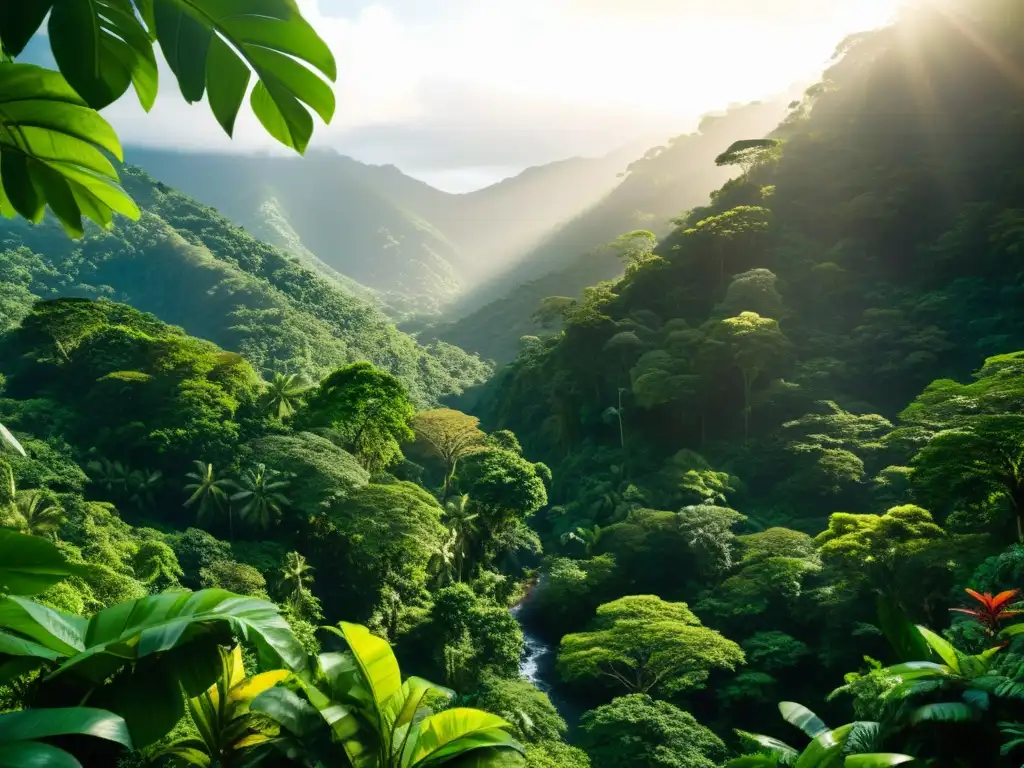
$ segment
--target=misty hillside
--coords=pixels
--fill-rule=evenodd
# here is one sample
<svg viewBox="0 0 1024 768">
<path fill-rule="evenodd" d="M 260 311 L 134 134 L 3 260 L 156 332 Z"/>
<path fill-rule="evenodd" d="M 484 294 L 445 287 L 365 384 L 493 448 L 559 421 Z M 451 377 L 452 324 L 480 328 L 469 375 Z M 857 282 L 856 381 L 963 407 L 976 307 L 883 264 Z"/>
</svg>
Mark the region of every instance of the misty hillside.
<svg viewBox="0 0 1024 768">
<path fill-rule="evenodd" d="M 399 378 L 416 401 L 427 405 L 480 381 L 490 372 L 479 360 L 443 343 L 421 348 L 411 337 L 398 331 L 373 304 L 303 266 L 300 259 L 256 239 L 208 207 L 152 179 L 138 168 L 127 166 L 120 171 L 123 184 L 144 212 L 138 223 L 119 218 L 112 232 L 91 228 L 82 241 L 71 241 L 54 221 L 35 226 L 0 218 L 0 251 L 5 279 L 0 285 L 0 331 L 17 325 L 30 311 L 34 300 L 67 297 L 104 298 L 125 303 L 242 355 L 260 372 L 296 372 L 315 380 L 348 361 L 370 360 Z"/>
<path fill-rule="evenodd" d="M 596 204 L 558 229 L 507 270 L 457 303 L 448 314 L 462 317 L 429 332 L 433 335 L 498 362 L 507 362 L 515 357 L 520 337 L 540 332 L 531 317 L 544 297 L 559 295 L 574 297 L 586 286 L 621 275 L 623 267 L 615 254 L 601 248 L 619 235 L 637 229 L 647 229 L 660 236 L 671 229 L 671 220 L 693 207 L 706 203 L 711 192 L 735 173 L 735 169 L 716 167 L 714 159 L 736 140 L 763 136 L 772 131 L 786 114 L 786 106 L 795 95 L 786 95 L 766 102 L 732 107 L 724 114 L 704 117 L 695 132 L 674 138 L 665 146 L 654 147 L 629 165 L 625 180 Z"/>
<path fill-rule="evenodd" d="M 632 158 L 627 150 L 599 159 L 576 158 L 533 169 L 481 191 L 459 195 L 443 192 L 408 176 L 393 166 L 371 166 L 332 152 L 311 152 L 306 158 L 184 153 L 132 148 L 126 158 L 162 182 L 213 207 L 258 238 L 281 247 L 321 273 L 341 280 L 352 290 L 374 296 L 395 315 L 430 314 L 505 267 L 560 224 L 595 202 L 619 181 L 618 176 Z"/>
</svg>

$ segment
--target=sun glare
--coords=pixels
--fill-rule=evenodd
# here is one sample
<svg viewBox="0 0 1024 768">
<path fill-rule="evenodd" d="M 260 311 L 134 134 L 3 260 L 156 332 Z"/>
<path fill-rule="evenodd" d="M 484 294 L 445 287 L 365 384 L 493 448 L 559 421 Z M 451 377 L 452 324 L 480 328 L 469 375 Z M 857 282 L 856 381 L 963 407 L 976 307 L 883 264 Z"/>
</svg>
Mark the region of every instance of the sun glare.
<svg viewBox="0 0 1024 768">
<path fill-rule="evenodd" d="M 641 111 L 655 106 L 662 112 L 688 116 L 735 101 L 755 99 L 784 90 L 797 81 L 810 81 L 819 74 L 841 39 L 850 33 L 882 26 L 895 17 L 901 0 L 834 0 L 837 4 L 832 13 L 806 18 L 775 18 L 763 15 L 722 17 L 680 14 L 655 20 L 649 15 L 551 17 L 540 21 L 532 17 L 520 36 L 509 34 L 508 39 L 529 40 L 529 56 L 522 56 L 522 46 L 510 51 L 495 50 L 494 37 L 479 37 L 482 48 L 473 54 L 474 75 L 491 85 L 540 98 L 566 99 L 589 105 L 617 105 Z"/>
</svg>

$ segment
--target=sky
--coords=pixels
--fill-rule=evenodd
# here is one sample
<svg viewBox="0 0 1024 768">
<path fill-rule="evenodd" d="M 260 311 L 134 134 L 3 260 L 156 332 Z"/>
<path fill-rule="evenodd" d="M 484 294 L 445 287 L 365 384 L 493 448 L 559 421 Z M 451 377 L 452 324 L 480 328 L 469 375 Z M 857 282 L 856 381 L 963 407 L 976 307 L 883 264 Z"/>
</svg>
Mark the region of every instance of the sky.
<svg viewBox="0 0 1024 768">
<path fill-rule="evenodd" d="M 336 149 L 368 163 L 390 164 L 449 191 L 462 191 L 492 183 L 527 167 L 571 156 L 602 154 L 639 138 L 654 144 L 693 128 L 701 114 L 785 91 L 795 83 L 814 81 L 845 34 L 883 24 L 893 15 L 898 0 L 298 0 L 305 14 L 338 58 L 337 113 L 330 127 L 319 123 L 311 146 Z M 223 135 L 205 106 L 185 106 L 170 73 L 164 68 L 161 93 L 154 111 L 146 116 L 130 96 L 104 111 L 127 145 L 232 151 L 279 151 L 250 115 L 241 120 L 233 143 Z"/>
</svg>

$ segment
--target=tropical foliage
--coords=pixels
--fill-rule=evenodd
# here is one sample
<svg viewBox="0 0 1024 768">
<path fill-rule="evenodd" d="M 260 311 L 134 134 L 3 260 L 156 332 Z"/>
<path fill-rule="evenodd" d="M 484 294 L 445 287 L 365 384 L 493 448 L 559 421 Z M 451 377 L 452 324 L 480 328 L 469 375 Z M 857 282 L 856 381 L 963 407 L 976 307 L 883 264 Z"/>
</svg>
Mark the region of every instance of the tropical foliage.
<svg viewBox="0 0 1024 768">
<path fill-rule="evenodd" d="M 1019 766 L 1024 720 L 1024 628 L 1017 599 L 1024 580 L 1024 363 L 1019 260 L 1024 238 L 1020 88 L 1024 18 L 1018 1 L 966 0 L 910 10 L 892 27 L 847 38 L 830 67 L 768 138 L 725 117 L 631 165 L 622 192 L 566 232 L 662 189 L 656 222 L 635 206 L 595 243 L 594 284 L 580 293 L 556 271 L 502 306 L 532 331 L 516 359 L 478 390 L 491 368 L 450 345 L 417 343 L 305 254 L 273 248 L 135 168 L 113 169 L 117 139 L 95 111 L 134 88 L 146 106 L 155 97 L 158 47 L 186 100 L 205 100 L 229 132 L 245 94 L 270 134 L 301 151 L 316 113 L 329 118 L 333 60 L 290 0 L 268 0 L 255 9 L 222 0 L 80 3 L 9 2 L 0 12 L 0 146 L 3 212 L 39 220 L 46 205 L 71 233 L 83 233 L 82 216 L 110 225 L 115 210 L 140 217 L 70 243 L 54 222 L 5 224 L 0 240 L 0 764 L 278 766 L 732 767 Z M 703 203 L 668 177 L 698 157 L 726 183 Z M 19 61 L 31 39 L 50 45 L 62 75 Z M 794 701 L 820 702 L 821 717 Z"/>
<path fill-rule="evenodd" d="M 95 110 L 108 106 L 133 86 L 144 110 L 153 108 L 158 91 L 157 43 L 189 104 L 206 98 L 220 125 L 230 136 L 254 72 L 258 81 L 251 92 L 251 108 L 266 130 L 281 143 L 303 152 L 314 130 L 310 108 L 329 123 L 336 107 L 332 89 L 323 81 L 336 79 L 336 61 L 324 42 L 288 0 L 272 0 L 256 12 L 234 13 L 231 6 L 217 0 L 122 2 L 109 7 L 31 0 L 0 15 L 0 40 L 5 58 L 0 64 L 0 102 L 4 103 L 3 151 L 6 161 L 0 184 L 0 213 L 8 217 L 17 213 L 38 224 L 47 205 L 71 235 L 83 236 L 82 215 L 110 228 L 114 212 L 138 219 L 140 211 L 119 185 L 116 173 L 104 151 L 123 161 L 120 144 L 112 128 Z M 48 39 L 60 73 L 32 65 L 12 62 L 25 48 L 46 17 Z M 319 70 L 296 69 L 296 58 Z"/>
</svg>

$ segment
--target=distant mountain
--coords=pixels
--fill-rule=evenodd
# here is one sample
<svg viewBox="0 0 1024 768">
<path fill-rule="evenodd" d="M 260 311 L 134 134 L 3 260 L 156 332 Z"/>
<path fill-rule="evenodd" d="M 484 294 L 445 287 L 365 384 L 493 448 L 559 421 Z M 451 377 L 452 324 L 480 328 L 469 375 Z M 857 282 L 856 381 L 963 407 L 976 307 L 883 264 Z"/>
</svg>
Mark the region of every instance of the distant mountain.
<svg viewBox="0 0 1024 768">
<path fill-rule="evenodd" d="M 550 234 L 506 270 L 461 299 L 445 314 L 455 320 L 424 332 L 427 337 L 442 339 L 501 363 L 515 358 L 520 337 L 541 332 L 530 318 L 544 297 L 558 295 L 576 297 L 586 286 L 615 277 L 623 272 L 618 257 L 600 247 L 624 233 L 643 228 L 660 235 L 669 232 L 671 219 L 696 206 L 707 203 L 710 193 L 736 173 L 736 169 L 716 167 L 714 159 L 736 140 L 766 136 L 785 117 L 787 104 L 800 95 L 798 91 L 773 100 L 732 107 L 724 113 L 703 117 L 696 132 L 676 137 L 665 146 L 653 147 L 628 166 L 626 178 L 592 206 Z"/>
<path fill-rule="evenodd" d="M 126 158 L 160 181 L 211 206 L 254 235 L 291 253 L 311 268 L 344 284 L 351 291 L 376 300 L 395 316 L 436 313 L 442 306 L 504 269 L 562 223 L 594 203 L 614 187 L 631 154 L 628 149 L 598 159 L 576 158 L 532 169 L 486 189 L 462 195 L 445 193 L 406 175 L 393 166 L 370 166 L 333 152 L 310 152 L 305 158 L 189 153 L 129 148 Z"/>
<path fill-rule="evenodd" d="M 370 301 L 306 267 L 300 258 L 259 240 L 212 209 L 152 178 L 137 167 L 127 166 L 121 170 L 122 183 L 144 212 L 138 223 L 119 218 L 110 233 L 91 226 L 83 240 L 71 241 L 57 224 L 48 220 L 39 226 L 0 218 L 0 331 L 17 324 L 38 298 L 80 297 L 105 298 L 125 303 L 229 350 L 241 353 L 261 372 L 297 372 L 315 380 L 345 363 L 366 359 L 399 376 L 417 402 L 426 407 L 485 379 L 491 370 L 478 359 L 444 343 L 424 347 L 396 328 Z"/>
</svg>

